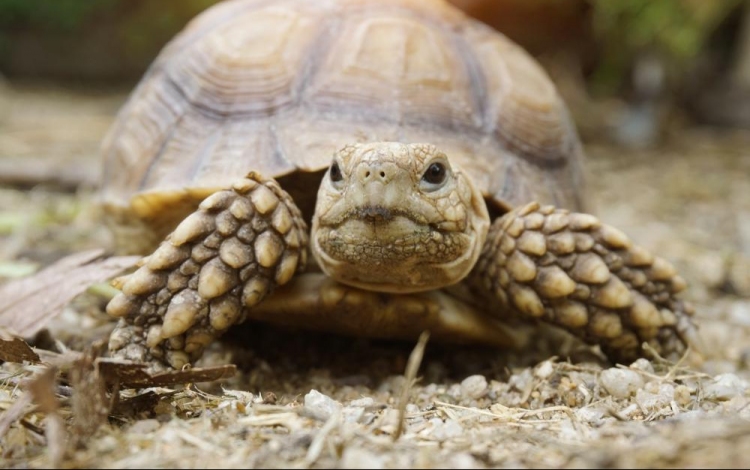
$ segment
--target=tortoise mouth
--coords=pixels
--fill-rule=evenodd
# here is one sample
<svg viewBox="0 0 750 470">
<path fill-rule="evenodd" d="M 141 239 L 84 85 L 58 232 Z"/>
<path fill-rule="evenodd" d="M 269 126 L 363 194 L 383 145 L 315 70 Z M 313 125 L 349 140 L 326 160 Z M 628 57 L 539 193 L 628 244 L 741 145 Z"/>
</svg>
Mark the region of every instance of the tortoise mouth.
<svg viewBox="0 0 750 470">
<path fill-rule="evenodd" d="M 430 253 L 432 262 L 442 262 L 449 261 L 452 257 L 448 256 L 444 259 L 434 257 L 440 253 L 445 253 L 448 246 L 454 245 L 453 241 L 455 237 L 448 233 L 444 233 L 430 226 L 418 224 L 405 217 L 397 216 L 387 220 L 382 218 L 350 219 L 334 228 L 319 228 L 317 238 L 326 252 L 338 259 L 350 259 L 349 254 L 355 252 L 366 252 L 375 258 L 368 261 L 374 262 L 418 256 L 422 252 Z"/>
<path fill-rule="evenodd" d="M 394 222 L 396 228 L 403 222 L 398 219 L 402 218 L 412 222 L 417 227 L 427 225 L 427 221 L 423 217 L 401 208 L 388 207 L 381 205 L 363 205 L 354 208 L 346 213 L 343 218 L 344 222 L 341 225 L 347 221 L 355 220 L 359 220 L 374 227 L 380 225 L 384 225 L 390 222 Z"/>
<path fill-rule="evenodd" d="M 354 212 L 354 216 L 360 219 L 371 221 L 375 223 L 380 222 L 389 221 L 396 216 L 395 212 L 388 208 L 381 206 L 369 206 L 357 208 Z"/>
<path fill-rule="evenodd" d="M 473 242 L 469 234 L 458 232 L 443 232 L 433 226 L 416 222 L 409 217 L 373 210 L 365 212 L 363 217 L 350 217 L 334 227 L 326 226 L 318 227 L 313 236 L 313 252 L 324 271 L 341 282 L 370 290 L 394 292 L 413 292 L 429 290 L 458 282 L 450 268 L 454 263 L 463 261 Z"/>
</svg>

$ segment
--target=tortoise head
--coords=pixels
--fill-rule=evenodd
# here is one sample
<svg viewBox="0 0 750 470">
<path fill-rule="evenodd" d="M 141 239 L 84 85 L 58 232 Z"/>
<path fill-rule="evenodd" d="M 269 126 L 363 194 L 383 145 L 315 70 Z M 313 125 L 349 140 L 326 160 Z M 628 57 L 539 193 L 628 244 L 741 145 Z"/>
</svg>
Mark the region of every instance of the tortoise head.
<svg viewBox="0 0 750 470">
<path fill-rule="evenodd" d="M 324 176 L 318 194 L 311 235 L 313 255 L 324 272 L 340 282 L 368 290 L 401 293 L 431 290 L 459 282 L 473 267 L 482 249 L 489 226 L 489 217 L 483 197 L 468 176 L 432 145 L 379 142 L 347 146 L 335 154 L 331 166 Z"/>
</svg>

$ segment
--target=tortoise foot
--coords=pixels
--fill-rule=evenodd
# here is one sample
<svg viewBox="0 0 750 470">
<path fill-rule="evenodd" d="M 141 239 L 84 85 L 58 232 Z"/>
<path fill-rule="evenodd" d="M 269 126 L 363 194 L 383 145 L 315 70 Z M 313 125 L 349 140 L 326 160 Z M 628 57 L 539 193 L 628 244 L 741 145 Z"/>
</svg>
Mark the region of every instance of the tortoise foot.
<svg viewBox="0 0 750 470">
<path fill-rule="evenodd" d="M 306 226 L 299 211 L 289 196 L 273 181 L 251 174 L 228 190 L 220 191 L 205 199 L 196 211 L 180 223 L 153 254 L 143 259 L 138 270 L 115 282 L 122 292 L 113 298 L 107 306 L 108 314 L 122 319 L 110 337 L 109 350 L 115 356 L 137 361 L 166 364 L 177 369 L 200 358 L 205 348 L 231 326 L 244 320 L 248 309 L 259 303 L 278 285 L 288 282 L 299 268 L 305 265 L 307 238 Z"/>
<path fill-rule="evenodd" d="M 488 296 L 498 299 L 506 311 L 526 318 L 547 321 L 564 328 L 592 344 L 599 344 L 604 352 L 614 360 L 631 361 L 645 354 L 641 346 L 645 341 L 660 355 L 673 358 L 684 353 L 687 345 L 698 347 L 695 329 L 690 317 L 694 314 L 692 306 L 676 297 L 686 286 L 671 264 L 636 245 L 622 232 L 601 222 L 593 215 L 574 213 L 533 203 L 509 213 L 494 222 L 476 270 L 475 285 Z"/>
</svg>

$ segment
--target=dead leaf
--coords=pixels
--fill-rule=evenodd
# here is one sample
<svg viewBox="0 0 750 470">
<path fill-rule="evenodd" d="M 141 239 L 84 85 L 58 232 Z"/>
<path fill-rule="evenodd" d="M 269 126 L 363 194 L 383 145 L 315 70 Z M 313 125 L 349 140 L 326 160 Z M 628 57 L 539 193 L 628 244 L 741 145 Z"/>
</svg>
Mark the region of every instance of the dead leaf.
<svg viewBox="0 0 750 470">
<path fill-rule="evenodd" d="M 146 388 L 188 383 L 208 382 L 231 377 L 236 373 L 236 366 L 232 364 L 205 368 L 192 368 L 184 370 L 162 372 L 153 375 L 147 372 L 147 364 L 138 363 L 106 358 L 99 358 L 96 362 L 102 376 L 107 383 L 118 384 L 124 388 Z"/>
<path fill-rule="evenodd" d="M 59 370 L 55 367 L 47 367 L 44 371 L 27 382 L 25 387 L 32 396 L 32 400 L 37 406 L 39 411 L 46 413 L 55 413 L 59 408 L 59 403 L 55 394 L 57 371 Z"/>
<path fill-rule="evenodd" d="M 100 426 L 106 422 L 111 408 L 111 400 L 107 394 L 105 383 L 95 363 L 94 352 L 85 354 L 72 365 L 69 376 L 73 392 L 71 399 L 71 404 L 73 419 L 72 431 L 78 443 L 83 443 L 98 430 Z"/>
<path fill-rule="evenodd" d="M 47 414 L 44 420 L 46 441 L 52 466 L 59 467 L 65 455 L 66 449 L 66 432 L 63 419 L 58 412 L 60 404 L 55 393 L 56 387 L 57 371 L 57 367 L 48 367 L 43 372 L 32 379 L 26 384 L 26 388 L 32 397 L 33 402 L 39 411 Z"/>
<path fill-rule="evenodd" d="M 0 326 L 8 329 L 15 334 L 22 337 L 30 337 L 37 333 L 75 297 L 83 292 L 93 283 L 107 279 L 134 265 L 141 258 L 137 256 L 123 256 L 103 258 L 103 250 L 99 249 L 76 253 L 62 259 L 34 275 L 0 285 Z"/>
<path fill-rule="evenodd" d="M 26 361 L 33 363 L 39 363 L 40 359 L 39 355 L 22 339 L 13 335 L 6 333 L 0 330 L 0 360 L 8 362 L 14 362 L 18 363 Z"/>
</svg>

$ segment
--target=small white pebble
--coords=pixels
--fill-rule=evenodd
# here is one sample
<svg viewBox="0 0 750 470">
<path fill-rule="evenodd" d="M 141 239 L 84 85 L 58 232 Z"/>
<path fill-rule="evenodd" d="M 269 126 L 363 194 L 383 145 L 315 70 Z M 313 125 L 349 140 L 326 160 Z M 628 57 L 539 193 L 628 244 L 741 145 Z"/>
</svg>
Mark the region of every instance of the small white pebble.
<svg viewBox="0 0 750 470">
<path fill-rule="evenodd" d="M 726 263 L 723 256 L 716 251 L 702 250 L 687 257 L 688 263 L 687 269 L 691 272 L 699 283 L 708 287 L 719 287 L 724 281 L 726 277 Z"/>
<path fill-rule="evenodd" d="M 660 389 L 661 384 L 657 382 L 653 381 L 646 383 L 643 389 L 649 393 L 658 394 Z"/>
<path fill-rule="evenodd" d="M 363 417 L 364 413 L 364 408 L 360 407 L 345 407 L 342 414 L 344 422 L 354 423 L 358 422 Z"/>
<path fill-rule="evenodd" d="M 282 443 L 277 439 L 274 439 L 269 442 L 267 446 L 268 450 L 275 453 L 280 451 L 282 447 Z"/>
<path fill-rule="evenodd" d="M 633 362 L 630 366 L 631 369 L 635 369 L 650 373 L 654 373 L 654 369 L 652 363 L 648 360 L 644 358 L 640 358 Z"/>
<path fill-rule="evenodd" d="M 691 410 L 685 411 L 675 416 L 674 419 L 681 421 L 698 421 L 705 420 L 707 416 L 706 411 L 699 409 Z"/>
<path fill-rule="evenodd" d="M 736 302 L 731 305 L 728 316 L 730 321 L 739 325 L 746 326 L 750 326 L 750 300 L 745 302 Z"/>
<path fill-rule="evenodd" d="M 381 423 L 383 428 L 387 428 L 390 427 L 394 429 L 398 426 L 400 416 L 398 410 L 394 408 L 388 408 L 382 411 L 381 418 Z"/>
<path fill-rule="evenodd" d="M 557 428 L 556 434 L 558 438 L 562 441 L 566 441 L 571 442 L 575 441 L 581 437 L 579 430 L 573 423 L 570 419 L 563 419 L 558 423 Z"/>
<path fill-rule="evenodd" d="M 463 380 L 460 385 L 461 394 L 463 397 L 467 397 L 471 399 L 476 399 L 486 395 L 488 388 L 488 383 L 486 379 L 483 375 L 472 375 Z"/>
<path fill-rule="evenodd" d="M 112 452 L 116 450 L 120 447 L 120 444 L 115 436 L 107 435 L 97 439 L 92 440 L 93 444 L 90 448 L 96 452 L 103 454 Z"/>
<path fill-rule="evenodd" d="M 743 415 L 750 415 L 750 410 L 747 409 L 750 404 L 750 399 L 742 395 L 737 395 L 732 398 L 722 403 L 722 409 L 739 417 L 743 417 Z"/>
<path fill-rule="evenodd" d="M 530 386 L 533 379 L 532 375 L 531 370 L 527 368 L 520 372 L 516 374 L 512 374 L 508 380 L 508 384 L 512 387 L 519 391 L 524 392 Z"/>
<path fill-rule="evenodd" d="M 601 410 L 593 407 L 588 407 L 579 408 L 575 409 L 574 412 L 576 416 L 580 421 L 591 424 L 596 426 L 601 423 L 605 413 Z"/>
<path fill-rule="evenodd" d="M 455 384 L 451 384 L 445 393 L 450 396 L 456 399 L 460 398 L 462 394 L 462 388 L 460 384 L 459 384 L 453 383 Z"/>
<path fill-rule="evenodd" d="M 308 417 L 322 421 L 326 421 L 337 411 L 342 411 L 342 404 L 325 395 L 314 389 L 304 396 L 304 409 L 302 410 L 302 414 Z"/>
<path fill-rule="evenodd" d="M 438 419 L 436 423 L 432 420 L 430 421 L 434 423 L 434 427 L 430 435 L 432 439 L 441 441 L 452 438 L 457 437 L 462 435 L 464 431 L 463 428 L 459 422 L 453 419 L 446 419 L 445 423 Z"/>
<path fill-rule="evenodd" d="M 341 468 L 362 469 L 380 469 L 384 468 L 384 462 L 382 457 L 361 447 L 346 447 L 343 452 L 341 459 Z"/>
<path fill-rule="evenodd" d="M 619 415 L 623 417 L 628 418 L 634 413 L 639 410 L 638 409 L 638 405 L 634 403 L 625 408 L 621 410 L 620 409 Z"/>
<path fill-rule="evenodd" d="M 374 405 L 374 399 L 370 397 L 364 397 L 359 399 L 353 400 L 350 402 L 350 406 L 357 407 L 369 407 Z"/>
<path fill-rule="evenodd" d="M 635 400 L 642 409 L 648 412 L 658 410 L 665 407 L 669 407 L 671 402 L 674 400 L 674 385 L 664 383 L 658 386 L 655 392 L 650 392 L 644 389 L 638 390 L 636 393 Z"/>
<path fill-rule="evenodd" d="M 748 389 L 748 383 L 731 373 L 726 373 L 715 376 L 713 382 L 706 385 L 704 389 L 705 397 L 709 399 L 722 400 L 729 400 L 735 396 L 743 394 Z"/>
<path fill-rule="evenodd" d="M 467 453 L 461 453 L 455 454 L 449 458 L 448 467 L 456 469 L 471 469 L 478 468 L 478 463 L 474 457 Z"/>
<path fill-rule="evenodd" d="M 637 372 L 625 369 L 611 368 L 601 371 L 600 378 L 601 385 L 615 398 L 627 398 L 643 387 L 644 383 L 643 378 Z"/>
<path fill-rule="evenodd" d="M 155 431 L 160 428 L 161 424 L 158 420 L 154 419 L 146 419 L 135 422 L 130 428 L 129 432 L 135 435 L 138 434 L 147 434 Z"/>
<path fill-rule="evenodd" d="M 536 376 L 540 379 L 544 380 L 551 376 L 554 372 L 554 366 L 552 362 L 548 360 L 543 362 L 536 368 L 534 372 Z"/>
</svg>

